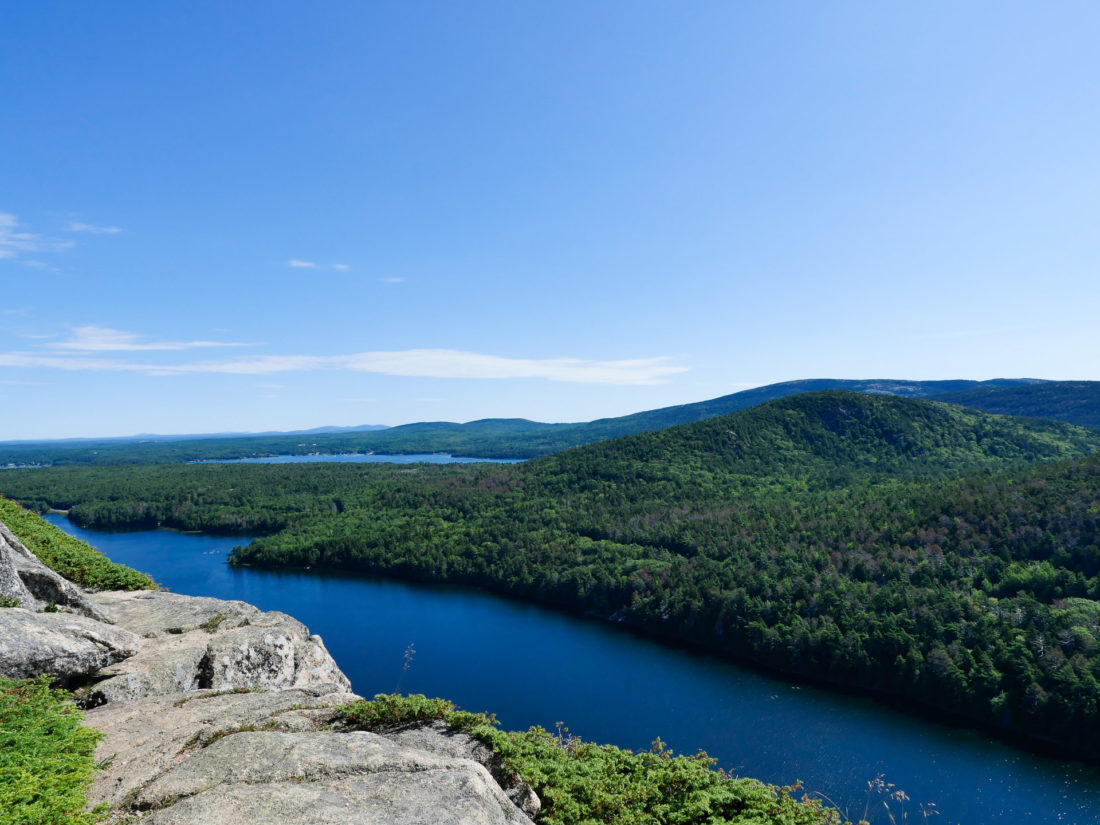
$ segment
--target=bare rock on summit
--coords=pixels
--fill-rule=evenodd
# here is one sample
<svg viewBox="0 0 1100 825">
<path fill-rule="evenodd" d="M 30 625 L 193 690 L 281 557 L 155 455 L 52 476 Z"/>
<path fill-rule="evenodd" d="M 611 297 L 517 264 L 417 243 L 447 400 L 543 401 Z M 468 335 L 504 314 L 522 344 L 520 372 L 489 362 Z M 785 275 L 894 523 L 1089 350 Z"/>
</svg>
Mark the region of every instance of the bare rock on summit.
<svg viewBox="0 0 1100 825">
<path fill-rule="evenodd" d="M 506 797 L 483 766 L 474 761 L 403 747 L 379 735 L 366 732 L 283 733 L 274 731 L 254 731 L 224 737 L 144 788 L 135 801 L 137 809 L 154 808 L 167 803 L 170 807 L 152 814 L 148 822 L 166 825 L 201 822 L 211 825 L 237 825 L 242 821 L 292 821 L 298 825 L 348 822 L 396 825 L 459 823 L 466 825 L 518 825 L 529 822 Z"/>
<path fill-rule="evenodd" d="M 134 797 L 143 786 L 201 751 L 204 746 L 245 729 L 312 731 L 331 717 L 331 708 L 355 700 L 356 696 L 336 686 L 317 686 L 307 689 L 222 693 L 215 691 L 199 691 L 143 698 L 130 702 L 111 703 L 85 711 L 85 723 L 106 734 L 97 747 L 96 756 L 105 766 L 96 776 L 89 791 L 89 799 L 93 805 L 103 802 L 116 806 Z"/>
<path fill-rule="evenodd" d="M 85 703 L 91 705 L 201 689 L 227 690 L 256 687 L 279 689 L 334 684 L 347 691 L 351 684 L 328 653 L 320 637 L 311 634 L 302 623 L 280 612 L 264 612 L 244 602 L 184 596 L 165 592 L 138 591 L 99 593 L 93 597 L 101 609 L 123 627 L 150 640 L 139 654 L 99 672 L 101 680 L 90 691 Z"/>
<path fill-rule="evenodd" d="M 0 676 L 13 679 L 31 678 L 46 674 L 62 680 L 80 678 L 135 654 L 141 648 L 141 639 L 127 630 L 82 616 L 65 613 L 37 613 L 21 608 L 0 608 Z"/>
<path fill-rule="evenodd" d="M 13 598 L 19 601 L 20 606 L 32 611 L 41 609 L 51 603 L 102 621 L 107 619 L 81 589 L 43 564 L 4 524 L 0 523 L 0 597 Z"/>
<path fill-rule="evenodd" d="M 329 728 L 334 707 L 358 698 L 353 694 L 319 688 L 225 693 L 200 691 L 105 705 L 86 712 L 86 722 L 106 734 L 95 755 L 107 766 L 94 780 L 88 796 L 93 804 L 106 802 L 123 816 L 140 812 L 151 825 L 222 825 L 266 825 L 273 822 L 292 822 L 298 825 L 531 825 L 484 767 L 474 760 L 410 746 L 370 732 L 336 732 Z"/>
<path fill-rule="evenodd" d="M 150 638 L 168 635 L 177 635 L 200 629 L 210 632 L 248 625 L 251 620 L 264 614 L 257 607 L 242 601 L 230 601 L 207 597 L 189 596 L 162 591 L 109 591 L 95 594 L 93 598 L 99 608 L 109 615 L 111 619 L 135 633 Z"/>
<path fill-rule="evenodd" d="M 492 775 L 512 802 L 529 817 L 534 817 L 541 808 L 541 801 L 530 784 L 504 770 L 500 757 L 486 744 L 466 732 L 454 729 L 443 722 L 438 721 L 426 724 L 413 725 L 383 735 L 397 744 L 442 756 L 472 760 L 484 766 Z"/>
</svg>

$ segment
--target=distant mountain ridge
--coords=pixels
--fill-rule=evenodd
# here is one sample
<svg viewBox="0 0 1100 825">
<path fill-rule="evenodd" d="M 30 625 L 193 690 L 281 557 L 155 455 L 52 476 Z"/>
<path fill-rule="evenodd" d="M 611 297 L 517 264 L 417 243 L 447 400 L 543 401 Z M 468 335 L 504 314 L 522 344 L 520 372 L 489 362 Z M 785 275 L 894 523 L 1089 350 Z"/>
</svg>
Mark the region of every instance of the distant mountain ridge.
<svg viewBox="0 0 1100 825">
<path fill-rule="evenodd" d="M 173 434 L 143 433 L 125 436 L 101 437 L 77 437 L 53 439 L 24 439 L 0 443 L 0 447 L 19 445 L 49 445 L 64 444 L 69 445 L 82 444 L 167 442 L 232 438 L 246 438 L 270 436 L 296 436 L 327 433 L 370 432 L 389 429 L 388 425 L 335 426 L 329 425 L 302 430 L 280 431 L 239 432 L 233 431 L 214 433 Z"/>
<path fill-rule="evenodd" d="M 992 413 L 1052 419 L 1093 428 L 1100 428 L 1100 382 L 1090 381 L 1060 381 L 1010 386 L 983 386 L 934 396 L 935 400 L 957 404 Z"/>
<path fill-rule="evenodd" d="M 265 433 L 236 436 L 193 436 L 174 441 L 92 440 L 81 442 L 0 443 L 0 464 L 101 464 L 166 463 L 243 458 L 277 454 L 362 453 L 372 452 L 397 454 L 440 453 L 487 458 L 531 458 L 582 445 L 698 421 L 747 409 L 771 400 L 815 391 L 842 390 L 867 394 L 939 400 L 1001 414 L 1020 414 L 1100 428 L 1100 382 L 1059 382 L 1030 378 L 986 380 L 808 379 L 773 384 L 702 401 L 580 423 L 546 423 L 520 419 L 483 419 L 465 423 L 443 422 L 420 422 L 382 429 L 326 427 L 290 433 Z"/>
</svg>

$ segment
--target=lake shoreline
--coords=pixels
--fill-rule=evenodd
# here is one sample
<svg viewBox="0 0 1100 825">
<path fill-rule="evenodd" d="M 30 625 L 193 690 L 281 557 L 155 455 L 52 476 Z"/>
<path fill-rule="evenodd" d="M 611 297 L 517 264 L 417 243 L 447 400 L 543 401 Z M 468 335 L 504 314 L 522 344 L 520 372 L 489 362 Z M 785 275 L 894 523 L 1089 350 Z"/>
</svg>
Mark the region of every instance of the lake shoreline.
<svg viewBox="0 0 1100 825">
<path fill-rule="evenodd" d="M 747 667 L 759 674 L 789 684 L 793 682 L 816 687 L 849 696 L 870 699 L 879 705 L 913 718 L 932 721 L 959 729 L 980 732 L 1025 752 L 1063 761 L 1073 761 L 1100 773 L 1100 752 L 1092 753 L 1055 740 L 978 720 L 931 702 L 923 702 L 878 689 L 852 685 L 807 673 L 773 666 L 755 657 L 744 656 L 731 649 L 685 639 L 673 632 L 663 633 L 628 619 L 564 605 L 549 598 L 521 595 L 482 582 L 441 580 L 437 578 L 375 568 L 348 568 L 319 565 L 304 566 L 286 565 L 260 565 L 226 560 L 228 566 L 243 569 L 360 576 L 447 588 L 465 588 L 526 605 L 535 605 L 574 617 L 616 627 L 636 637 L 674 650 L 709 656 L 725 662 Z"/>
</svg>

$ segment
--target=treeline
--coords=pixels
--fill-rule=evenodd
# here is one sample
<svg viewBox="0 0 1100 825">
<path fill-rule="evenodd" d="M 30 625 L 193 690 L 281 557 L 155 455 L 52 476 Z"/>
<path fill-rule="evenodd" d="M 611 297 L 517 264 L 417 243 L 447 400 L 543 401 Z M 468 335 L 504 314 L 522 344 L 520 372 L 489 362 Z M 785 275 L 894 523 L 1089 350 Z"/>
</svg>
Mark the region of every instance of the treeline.
<svg viewBox="0 0 1100 825">
<path fill-rule="evenodd" d="M 75 521 L 98 526 L 156 522 L 209 530 L 273 530 L 233 555 L 237 563 L 334 567 L 478 584 L 509 594 L 620 620 L 653 633 L 730 652 L 785 670 L 939 706 L 984 723 L 1059 741 L 1081 752 L 1100 757 L 1100 523 L 1100 434 L 1066 425 L 990 416 L 941 404 L 845 393 L 820 393 L 796 397 L 709 421 L 595 445 L 515 466 L 243 465 L 42 470 L 0 474 L 0 491 L 35 505 L 71 506 Z"/>
</svg>

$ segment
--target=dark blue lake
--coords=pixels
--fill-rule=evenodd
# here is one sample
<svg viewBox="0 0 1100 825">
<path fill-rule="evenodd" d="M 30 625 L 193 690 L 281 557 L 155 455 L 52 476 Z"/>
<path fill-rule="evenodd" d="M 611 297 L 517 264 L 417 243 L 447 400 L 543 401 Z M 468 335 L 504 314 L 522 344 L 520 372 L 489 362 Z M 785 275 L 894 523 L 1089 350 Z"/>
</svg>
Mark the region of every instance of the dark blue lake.
<svg viewBox="0 0 1100 825">
<path fill-rule="evenodd" d="M 448 697 L 466 709 L 495 711 L 506 728 L 548 727 L 562 719 L 581 738 L 640 749 L 659 736 L 678 752 L 707 751 L 729 770 L 781 785 L 801 780 L 809 791 L 824 794 L 854 821 L 864 813 L 867 783 L 880 775 L 907 793 L 909 822 L 921 822 L 920 803 L 934 803 L 940 814 L 928 820 L 937 825 L 1037 824 L 1094 825 L 1100 822 L 1100 769 L 1037 755 L 967 729 L 939 723 L 876 702 L 770 677 L 711 656 L 683 651 L 642 639 L 615 627 L 457 587 L 419 585 L 360 576 L 236 569 L 224 564 L 227 552 L 243 539 L 209 537 L 172 532 L 104 533 L 80 530 L 56 514 L 48 520 L 103 550 L 113 559 L 150 573 L 163 585 L 176 592 L 241 600 L 294 615 L 321 636 L 359 694 L 398 691 Z M 880 805 L 869 817 L 873 825 L 888 825 L 890 819 Z M 410 670 L 402 671 L 404 653 L 411 644 L 416 649 Z M 891 803 L 898 824 L 903 821 L 896 803 Z"/>
<path fill-rule="evenodd" d="M 426 463 L 435 464 L 458 463 L 520 463 L 524 459 L 498 459 L 463 457 L 458 457 L 448 454 L 411 454 L 405 455 L 352 453 L 346 454 L 282 455 L 251 458 L 194 461 L 189 463 L 257 463 L 261 464 L 284 463 L 309 463 L 324 462 L 347 463 Z"/>
</svg>

